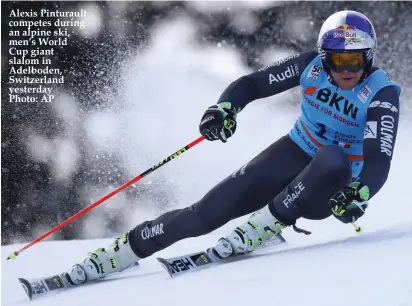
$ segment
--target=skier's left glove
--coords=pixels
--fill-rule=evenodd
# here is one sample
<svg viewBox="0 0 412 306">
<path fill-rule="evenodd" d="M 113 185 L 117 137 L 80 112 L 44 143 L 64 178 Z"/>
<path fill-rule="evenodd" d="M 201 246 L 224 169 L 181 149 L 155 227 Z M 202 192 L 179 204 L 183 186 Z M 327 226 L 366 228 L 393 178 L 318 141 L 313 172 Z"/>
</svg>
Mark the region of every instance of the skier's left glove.
<svg viewBox="0 0 412 306">
<path fill-rule="evenodd" d="M 365 214 L 365 210 L 368 206 L 369 194 L 369 187 L 360 182 L 353 182 L 348 186 L 347 186 L 335 193 L 329 201 L 329 204 L 332 210 L 333 215 L 339 220 L 344 223 L 348 223 L 355 222 L 359 218 Z"/>
</svg>

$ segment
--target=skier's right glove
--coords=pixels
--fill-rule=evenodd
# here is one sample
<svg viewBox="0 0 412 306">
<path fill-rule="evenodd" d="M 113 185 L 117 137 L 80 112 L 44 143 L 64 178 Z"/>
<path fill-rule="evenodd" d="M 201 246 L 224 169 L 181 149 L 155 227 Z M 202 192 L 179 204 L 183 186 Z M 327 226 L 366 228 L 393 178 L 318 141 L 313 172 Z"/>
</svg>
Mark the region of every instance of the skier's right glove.
<svg viewBox="0 0 412 306">
<path fill-rule="evenodd" d="M 199 127 L 200 133 L 208 140 L 212 141 L 220 139 L 221 141 L 225 143 L 229 137 L 233 135 L 236 129 L 237 124 L 236 119 L 237 114 L 235 108 L 232 107 L 230 102 L 222 102 L 208 108 L 204 114 L 201 120 Z"/>
<path fill-rule="evenodd" d="M 333 215 L 339 220 L 344 223 L 354 222 L 359 218 L 364 215 L 365 211 L 368 206 L 369 192 L 369 187 L 359 182 L 352 182 L 349 186 L 345 187 L 333 195 L 329 202 Z"/>
</svg>

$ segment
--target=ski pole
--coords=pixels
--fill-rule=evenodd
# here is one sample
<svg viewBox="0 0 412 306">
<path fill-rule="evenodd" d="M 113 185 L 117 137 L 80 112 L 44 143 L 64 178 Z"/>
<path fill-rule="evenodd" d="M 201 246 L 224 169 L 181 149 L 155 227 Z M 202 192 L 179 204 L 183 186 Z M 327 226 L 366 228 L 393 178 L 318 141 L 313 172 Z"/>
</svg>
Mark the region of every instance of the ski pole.
<svg viewBox="0 0 412 306">
<path fill-rule="evenodd" d="M 205 137 L 201 136 L 187 145 L 164 159 L 147 170 L 123 185 L 103 197 L 91 205 L 85 208 L 66 220 L 47 232 L 37 238 L 25 246 L 21 249 L 10 254 L 7 258 L 7 260 L 11 259 L 15 259 L 20 253 L 42 240 L 47 237 L 51 234 L 59 230 L 76 219 L 85 214 L 94 208 L 113 196 L 133 184 L 170 161 L 174 159 L 191 148 L 205 139 Z"/>
<path fill-rule="evenodd" d="M 363 230 L 362 229 L 359 225 L 358 227 L 355 222 L 352 222 L 352 224 L 354 227 L 356 232 L 359 233 Z"/>
</svg>

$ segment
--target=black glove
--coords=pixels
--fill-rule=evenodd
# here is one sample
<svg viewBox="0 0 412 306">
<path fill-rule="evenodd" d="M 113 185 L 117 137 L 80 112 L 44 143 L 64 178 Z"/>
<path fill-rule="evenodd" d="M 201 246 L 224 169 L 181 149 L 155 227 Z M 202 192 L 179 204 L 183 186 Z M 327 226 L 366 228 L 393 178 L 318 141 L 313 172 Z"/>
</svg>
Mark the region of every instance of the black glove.
<svg viewBox="0 0 412 306">
<path fill-rule="evenodd" d="M 200 133 L 208 140 L 212 141 L 220 139 L 221 141 L 225 143 L 229 137 L 233 135 L 236 129 L 237 122 L 236 121 L 236 110 L 232 107 L 230 102 L 223 102 L 212 106 L 207 109 L 202 118 L 199 127 Z"/>
<path fill-rule="evenodd" d="M 344 223 L 349 223 L 354 222 L 364 214 L 365 210 L 368 206 L 369 192 L 369 187 L 359 182 L 352 182 L 349 186 L 345 187 L 339 191 L 335 193 L 331 199 L 329 200 L 329 204 L 332 210 L 333 215 L 339 220 Z"/>
</svg>

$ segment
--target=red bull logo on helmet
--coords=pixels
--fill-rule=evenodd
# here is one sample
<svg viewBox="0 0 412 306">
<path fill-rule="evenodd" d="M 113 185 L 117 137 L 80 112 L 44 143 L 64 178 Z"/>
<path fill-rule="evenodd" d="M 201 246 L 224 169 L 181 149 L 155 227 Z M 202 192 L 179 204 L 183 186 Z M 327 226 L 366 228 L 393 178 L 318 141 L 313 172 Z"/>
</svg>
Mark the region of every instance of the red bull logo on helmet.
<svg viewBox="0 0 412 306">
<path fill-rule="evenodd" d="M 356 38 L 356 32 L 334 32 L 333 34 L 333 38 Z"/>
<path fill-rule="evenodd" d="M 336 30 L 342 30 L 346 31 L 351 30 L 356 30 L 356 26 L 352 26 L 347 24 L 343 24 L 345 25 L 342 25 L 336 28 Z"/>
<path fill-rule="evenodd" d="M 356 28 L 357 27 L 346 24 L 337 27 L 333 33 L 333 38 L 356 38 Z"/>
</svg>

